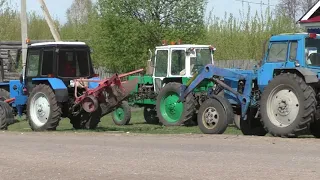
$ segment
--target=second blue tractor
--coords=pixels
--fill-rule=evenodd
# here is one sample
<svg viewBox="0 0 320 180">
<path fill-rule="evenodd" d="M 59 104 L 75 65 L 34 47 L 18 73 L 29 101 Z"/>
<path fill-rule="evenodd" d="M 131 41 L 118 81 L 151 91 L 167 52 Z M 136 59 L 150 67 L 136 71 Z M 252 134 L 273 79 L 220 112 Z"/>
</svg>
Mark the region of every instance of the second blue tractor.
<svg viewBox="0 0 320 180">
<path fill-rule="evenodd" d="M 180 102 L 184 100 L 201 81 L 206 80 L 212 80 L 216 86 L 207 93 L 207 98 L 202 102 L 198 111 L 197 119 L 199 127 L 203 133 L 212 134 L 220 134 L 225 131 L 229 123 L 234 121 L 235 116 L 240 116 L 240 129 L 244 135 L 252 135 L 263 136 L 269 133 L 274 136 L 283 137 L 296 137 L 300 135 L 311 134 L 316 137 L 320 137 L 320 110 L 319 106 L 320 90 L 320 51 L 320 36 L 312 33 L 297 33 L 293 34 L 283 34 L 272 36 L 269 40 L 261 65 L 251 70 L 220 68 L 213 65 L 209 64 L 204 67 L 195 75 L 194 79 L 190 85 L 181 87 Z"/>
</svg>

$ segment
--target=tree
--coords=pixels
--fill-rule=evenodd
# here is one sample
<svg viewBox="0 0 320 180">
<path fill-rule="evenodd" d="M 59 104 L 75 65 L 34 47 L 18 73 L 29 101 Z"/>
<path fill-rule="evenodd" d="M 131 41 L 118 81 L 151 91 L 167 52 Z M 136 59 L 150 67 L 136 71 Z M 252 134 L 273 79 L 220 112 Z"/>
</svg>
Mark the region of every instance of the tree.
<svg viewBox="0 0 320 180">
<path fill-rule="evenodd" d="M 314 4 L 318 2 L 318 0 L 280 0 L 280 1 L 276 8 L 277 12 L 280 13 L 285 16 L 292 19 L 294 21 L 296 21 L 298 19 L 310 9 Z"/>
<path fill-rule="evenodd" d="M 300 1 L 301 5 L 301 9 L 303 14 L 307 12 L 314 4 L 318 2 L 318 0 L 302 0 L 304 1 Z"/>
<path fill-rule="evenodd" d="M 294 22 L 301 14 L 301 0 L 280 0 L 280 1 L 276 8 L 278 12 L 287 17 L 292 19 Z"/>
<path fill-rule="evenodd" d="M 92 22 L 94 21 L 93 16 L 94 16 L 96 12 L 94 6 L 94 5 L 91 0 L 74 0 L 70 8 L 68 8 L 67 13 L 67 20 L 68 20 L 66 24 L 62 26 L 61 31 L 61 35 L 63 39 L 78 40 L 86 40 L 90 39 L 90 38 L 94 24 Z"/>
<path fill-rule="evenodd" d="M 88 18 L 90 13 L 91 13 L 93 4 L 91 0 L 74 0 L 70 8 L 68 8 L 67 13 L 67 15 L 68 23 L 75 24 L 84 24 L 88 22 Z"/>
<path fill-rule="evenodd" d="M 204 21 L 204 13 L 206 5 L 206 0 L 200 0 L 196 1 L 192 0 L 121 0 L 116 1 L 112 0 L 99 0 L 98 2 L 101 21 L 100 26 L 101 30 L 99 31 L 101 39 L 100 40 L 99 52 L 103 52 L 100 56 L 108 59 L 104 63 L 109 69 L 116 71 L 128 71 L 136 68 L 145 67 L 145 61 L 148 57 L 148 48 L 153 49 L 155 46 L 160 44 L 163 39 L 170 41 L 177 41 L 180 39 L 186 43 L 195 43 L 204 37 L 205 32 Z"/>
</svg>

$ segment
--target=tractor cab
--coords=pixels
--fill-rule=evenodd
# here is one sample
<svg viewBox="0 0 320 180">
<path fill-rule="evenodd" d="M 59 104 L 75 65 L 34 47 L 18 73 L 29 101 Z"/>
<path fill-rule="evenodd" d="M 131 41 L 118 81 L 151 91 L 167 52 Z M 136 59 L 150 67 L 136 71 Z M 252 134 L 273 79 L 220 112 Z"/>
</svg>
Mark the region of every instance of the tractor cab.
<svg viewBox="0 0 320 180">
<path fill-rule="evenodd" d="M 272 36 L 269 40 L 266 52 L 264 56 L 263 63 L 261 67 L 258 72 L 259 77 L 259 85 L 261 89 L 268 85 L 268 82 L 276 75 L 280 73 L 285 69 L 286 69 L 292 72 L 295 71 L 299 71 L 299 73 L 303 75 L 314 76 L 320 76 L 320 36 L 314 33 L 286 33 Z"/>
<path fill-rule="evenodd" d="M 183 78 L 191 78 L 196 71 L 208 64 L 213 64 L 213 53 L 215 49 L 209 45 L 196 45 L 188 44 L 182 45 L 165 45 L 156 47 L 155 56 L 150 60 L 153 67 L 153 78 L 156 91 L 160 89 L 168 81 L 180 79 L 181 82 Z"/>
<path fill-rule="evenodd" d="M 32 44 L 28 47 L 28 51 L 26 65 L 26 72 L 25 76 L 27 81 L 28 87 L 32 86 L 32 79 L 37 78 L 56 78 L 61 79 L 67 87 L 71 80 L 78 78 L 90 78 L 95 76 L 91 60 L 90 49 L 85 43 L 81 42 L 48 42 L 44 43 L 38 43 Z"/>
</svg>

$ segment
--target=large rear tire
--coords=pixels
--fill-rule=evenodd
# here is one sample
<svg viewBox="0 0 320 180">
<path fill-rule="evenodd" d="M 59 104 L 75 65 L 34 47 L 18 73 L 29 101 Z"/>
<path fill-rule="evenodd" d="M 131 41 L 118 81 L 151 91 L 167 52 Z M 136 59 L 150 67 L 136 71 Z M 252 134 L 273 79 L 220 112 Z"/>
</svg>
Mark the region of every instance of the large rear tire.
<svg viewBox="0 0 320 180">
<path fill-rule="evenodd" d="M 0 130 L 7 130 L 9 125 L 14 121 L 14 115 L 13 117 L 12 109 L 10 105 L 2 101 L 0 101 Z"/>
<path fill-rule="evenodd" d="M 195 114 L 195 106 L 196 102 L 194 97 L 192 93 L 191 93 L 186 97 L 185 102 L 177 102 L 179 99 L 180 90 L 181 84 L 179 83 L 172 82 L 167 84 L 160 90 L 160 92 L 157 97 L 156 107 L 157 113 L 160 123 L 161 123 L 166 126 L 178 126 L 182 125 L 187 121 L 191 121 Z"/>
<path fill-rule="evenodd" d="M 27 115 L 29 124 L 32 130 L 35 131 L 56 130 L 56 129 L 59 124 L 59 120 L 60 122 L 62 112 L 60 107 L 59 106 L 54 93 L 50 86 L 43 84 L 39 84 L 34 87 L 28 99 L 27 106 Z"/>
<path fill-rule="evenodd" d="M 201 104 L 201 105 L 199 109 L 197 117 L 198 125 L 201 131 L 205 134 L 223 134 L 227 128 L 228 126 L 228 114 L 224 107 L 222 103 L 217 100 L 217 99 L 210 98 Z"/>
<path fill-rule="evenodd" d="M 315 93 L 312 87 L 306 84 L 304 80 L 296 74 L 287 73 L 285 74 L 281 74 L 275 77 L 268 85 L 262 94 L 261 101 L 261 120 L 265 128 L 271 135 L 281 137 L 296 137 L 305 133 L 308 129 L 308 125 L 314 120 L 316 108 L 316 102 Z"/>
<path fill-rule="evenodd" d="M 145 106 L 144 109 L 144 118 L 147 124 L 159 124 L 159 118 L 157 117 L 157 113 L 154 105 L 148 105 L 150 106 Z"/>
<path fill-rule="evenodd" d="M 131 119 L 131 109 L 127 101 L 123 101 L 122 104 L 118 108 L 113 111 L 112 116 L 113 121 L 115 124 L 120 126 L 129 124 L 129 123 Z"/>
<path fill-rule="evenodd" d="M 7 90 L 0 88 L 0 100 L 3 101 L 10 98 L 10 94 Z"/>
</svg>

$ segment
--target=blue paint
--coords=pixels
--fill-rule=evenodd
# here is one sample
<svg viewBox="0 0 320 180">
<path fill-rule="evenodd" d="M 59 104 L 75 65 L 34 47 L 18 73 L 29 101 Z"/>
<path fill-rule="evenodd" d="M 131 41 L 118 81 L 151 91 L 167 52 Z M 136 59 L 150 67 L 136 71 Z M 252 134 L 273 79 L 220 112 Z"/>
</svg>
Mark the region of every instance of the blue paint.
<svg viewBox="0 0 320 180">
<path fill-rule="evenodd" d="M 225 97 L 232 104 L 241 106 L 241 114 L 242 118 L 246 119 L 246 114 L 247 110 L 250 105 L 257 105 L 259 102 L 252 98 L 251 97 L 253 81 L 256 80 L 260 91 L 263 92 L 264 89 L 275 76 L 275 71 L 299 71 L 295 68 L 306 68 L 314 72 L 318 75 L 318 79 L 320 79 L 320 66 L 310 66 L 306 64 L 305 47 L 306 42 L 306 38 L 309 38 L 309 34 L 305 33 L 299 33 L 297 34 L 284 34 L 273 36 L 269 39 L 268 49 L 262 61 L 262 65 L 259 69 L 255 67 L 254 69 L 250 70 L 243 70 L 236 68 L 220 68 L 216 67 L 211 64 L 206 65 L 203 69 L 199 70 L 199 74 L 195 78 L 188 87 L 183 85 L 181 88 L 180 97 L 180 101 L 183 101 L 185 97 L 195 89 L 203 80 L 208 79 L 213 79 L 214 75 L 223 79 L 223 83 L 228 86 L 224 91 Z M 278 43 L 286 43 L 284 47 L 287 47 L 287 50 L 280 62 L 278 58 L 276 62 L 269 62 L 267 61 L 269 54 L 270 49 L 272 45 Z M 245 80 L 244 90 L 242 94 L 238 94 L 238 84 L 240 80 Z M 296 46 L 292 46 L 292 43 L 297 43 L 296 55 L 292 57 L 291 50 Z M 208 94 L 212 94 L 212 91 L 209 91 Z M 300 66 L 296 67 L 297 62 Z M 317 36 L 317 39 L 320 39 L 320 36 Z M 303 72 L 307 75 L 306 71 Z M 286 59 L 284 57 L 286 54 Z M 310 77 L 310 72 L 308 76 Z M 228 89 L 229 87 L 230 91 Z"/>
<path fill-rule="evenodd" d="M 88 86 L 89 89 L 93 89 L 97 87 L 98 87 L 99 83 L 97 82 L 90 82 L 89 81 Z M 88 79 L 90 80 L 100 80 L 100 78 L 98 77 L 94 77 L 92 78 Z"/>
<path fill-rule="evenodd" d="M 41 81 L 48 81 L 50 84 L 52 88 L 52 89 L 56 90 L 67 89 L 66 85 L 64 83 L 61 79 L 55 78 L 32 78 L 33 83 L 34 82 Z"/>
<path fill-rule="evenodd" d="M 195 89 L 202 81 L 206 79 L 210 79 L 214 76 L 225 77 L 223 78 L 228 79 L 232 81 L 227 80 L 227 84 L 229 82 L 229 87 L 233 88 L 234 89 L 236 85 L 235 84 L 232 80 L 234 81 L 245 80 L 245 84 L 244 93 L 242 94 L 239 93 L 235 94 L 237 102 L 241 105 L 242 112 L 242 116 L 245 120 L 246 119 L 245 115 L 250 104 L 250 95 L 251 95 L 253 76 L 255 79 L 255 76 L 254 71 L 242 70 L 238 69 L 234 69 L 218 68 L 211 64 L 209 64 L 204 67 L 193 81 L 188 87 L 182 86 L 181 88 L 180 101 L 184 101 L 185 97 Z M 232 99 L 229 94 L 228 100 L 230 98 Z M 210 93 L 209 91 L 208 94 Z"/>
</svg>

